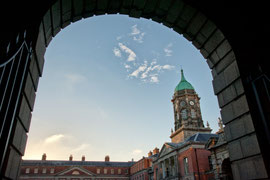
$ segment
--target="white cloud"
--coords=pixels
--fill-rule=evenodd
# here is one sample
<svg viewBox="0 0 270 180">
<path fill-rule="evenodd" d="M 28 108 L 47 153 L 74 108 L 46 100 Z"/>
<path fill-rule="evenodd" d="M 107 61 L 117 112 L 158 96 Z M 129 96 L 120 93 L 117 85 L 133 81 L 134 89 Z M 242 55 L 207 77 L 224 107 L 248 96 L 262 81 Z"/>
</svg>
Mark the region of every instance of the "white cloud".
<svg viewBox="0 0 270 180">
<path fill-rule="evenodd" d="M 132 29 L 131 35 L 137 35 L 141 33 L 139 29 L 138 30 L 137 25 L 138 24 L 134 25 L 130 28 Z"/>
<path fill-rule="evenodd" d="M 54 143 L 61 141 L 64 137 L 64 135 L 62 134 L 54 134 L 56 135 L 52 135 L 46 138 L 44 141 L 45 144 Z"/>
<path fill-rule="evenodd" d="M 84 144 L 82 144 L 75 148 L 70 151 L 72 152 L 78 152 L 83 151 L 89 148 L 90 146 L 90 144 L 82 143 Z"/>
<path fill-rule="evenodd" d="M 174 52 L 169 48 L 171 48 L 173 44 L 171 43 L 170 43 L 163 49 L 165 53 L 165 56 L 172 56 L 172 52 Z"/>
<path fill-rule="evenodd" d="M 147 67 L 147 61 L 145 61 L 143 65 L 139 66 L 136 70 L 132 72 L 129 76 L 138 77 L 139 73 L 143 72 L 143 70 L 144 72 Z"/>
<path fill-rule="evenodd" d="M 135 41 L 139 43 L 142 43 L 143 41 L 143 40 L 145 33 L 140 33 L 137 38 L 135 35 L 133 38 L 134 42 Z"/>
<path fill-rule="evenodd" d="M 127 69 L 131 69 L 131 66 L 127 64 L 124 64 L 124 67 Z"/>
<path fill-rule="evenodd" d="M 151 76 L 150 81 L 150 82 L 157 83 L 159 82 L 159 80 L 157 75 L 153 75 L 155 76 Z"/>
<path fill-rule="evenodd" d="M 144 61 L 144 64 L 141 65 L 135 70 L 131 73 L 130 72 L 129 77 L 134 77 L 139 78 L 144 82 L 158 83 L 159 81 L 159 76 L 162 71 L 163 73 L 163 70 L 171 70 L 175 67 L 174 66 L 166 64 L 167 65 L 161 65 L 157 64 L 157 63 L 156 59 L 152 59 L 154 60 L 152 61 L 149 66 L 147 61 Z"/>
<path fill-rule="evenodd" d="M 134 24 L 131 28 L 132 30 L 130 34 L 132 37 L 133 35 L 133 40 L 139 43 L 142 43 L 143 41 L 144 35 L 145 37 L 145 32 L 141 32 L 137 27 L 137 23 L 135 26 Z"/>
<path fill-rule="evenodd" d="M 120 57 L 121 57 L 121 53 L 120 49 L 119 49 L 115 47 L 113 50 L 115 56 Z"/>
<path fill-rule="evenodd" d="M 135 61 L 136 57 L 136 55 L 134 51 L 133 51 L 129 48 L 123 44 L 122 43 L 118 43 L 119 46 L 121 50 L 128 54 L 128 59 L 126 60 L 130 62 L 131 61 Z"/>
<path fill-rule="evenodd" d="M 87 80 L 88 79 L 84 76 L 80 74 L 74 73 L 69 73 L 71 74 L 66 74 L 65 77 L 68 81 L 68 82 L 73 84 L 80 83 L 81 83 Z"/>
<path fill-rule="evenodd" d="M 161 68 L 165 69 L 170 70 L 174 68 L 174 66 L 170 65 L 165 65 Z"/>
<path fill-rule="evenodd" d="M 141 154 L 142 152 L 142 150 L 138 149 L 136 149 L 132 151 L 133 156 L 134 155 Z"/>
</svg>

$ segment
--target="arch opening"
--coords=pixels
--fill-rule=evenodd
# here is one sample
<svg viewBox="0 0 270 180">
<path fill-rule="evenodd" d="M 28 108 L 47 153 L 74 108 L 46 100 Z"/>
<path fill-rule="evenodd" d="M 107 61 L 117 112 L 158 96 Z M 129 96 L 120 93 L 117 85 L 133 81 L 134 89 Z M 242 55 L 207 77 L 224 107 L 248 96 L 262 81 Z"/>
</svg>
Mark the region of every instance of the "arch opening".
<svg viewBox="0 0 270 180">
<path fill-rule="evenodd" d="M 223 122 L 226 126 L 225 131 L 228 142 L 229 140 L 230 160 L 233 165 L 234 176 L 244 179 L 249 179 L 264 178 L 268 176 L 265 168 L 260 169 L 251 162 L 256 162 L 264 167 L 264 163 L 250 113 L 246 95 L 244 90 L 237 63 L 234 53 L 228 41 L 221 31 L 208 19 L 196 9 L 182 1 L 150 2 L 151 1 L 133 2 L 120 1 L 92 2 L 85 3 L 83 0 L 77 3 L 71 3 L 74 1 L 57 1 L 50 8 L 43 18 L 38 30 L 32 39 L 33 41 L 33 51 L 29 67 L 24 82 L 26 89 L 22 89 L 20 96 L 20 104 L 16 115 L 19 120 L 14 123 L 12 139 L 3 142 L 9 142 L 4 144 L 3 158 L 1 160 L 1 171 L 5 171 L 5 176 L 15 180 L 17 174 L 6 168 L 11 166 L 18 167 L 20 158 L 23 153 L 25 144 L 26 132 L 28 131 L 34 102 L 35 92 L 37 89 L 38 80 L 42 73 L 42 69 L 44 61 L 44 55 L 46 48 L 53 37 L 63 28 L 67 26 L 70 22 L 79 20 L 83 17 L 88 17 L 94 14 L 98 15 L 108 13 L 116 13 L 127 14 L 133 17 L 141 17 L 150 18 L 155 21 L 160 22 L 169 27 L 171 27 L 177 32 L 184 35 L 185 38 L 192 41 L 193 45 L 199 49 L 202 55 L 206 58 L 210 68 L 212 69 L 214 91 L 218 98 Z M 252 164 L 253 169 L 248 176 L 242 172 L 247 164 Z M 252 149 L 243 147 L 246 143 L 254 145 Z M 245 126 L 239 131 L 235 128 L 241 126 Z M 5 161 L 5 169 L 3 166 Z M 18 92 L 21 92 L 20 87 Z"/>
</svg>

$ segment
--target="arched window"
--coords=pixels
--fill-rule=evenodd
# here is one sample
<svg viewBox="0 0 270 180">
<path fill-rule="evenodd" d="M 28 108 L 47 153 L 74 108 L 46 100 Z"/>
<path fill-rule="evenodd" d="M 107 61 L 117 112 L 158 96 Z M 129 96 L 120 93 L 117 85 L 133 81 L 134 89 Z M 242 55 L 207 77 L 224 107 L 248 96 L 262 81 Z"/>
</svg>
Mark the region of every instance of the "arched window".
<svg viewBox="0 0 270 180">
<path fill-rule="evenodd" d="M 189 174 L 189 168 L 188 163 L 188 159 L 186 156 L 183 160 L 184 168 L 184 172 L 185 174 Z"/>
<path fill-rule="evenodd" d="M 191 116 L 192 118 L 196 118 L 196 111 L 193 109 L 191 109 Z"/>
<path fill-rule="evenodd" d="M 187 119 L 187 111 L 188 110 L 184 109 L 182 110 L 181 111 L 181 115 L 182 119 Z"/>
</svg>

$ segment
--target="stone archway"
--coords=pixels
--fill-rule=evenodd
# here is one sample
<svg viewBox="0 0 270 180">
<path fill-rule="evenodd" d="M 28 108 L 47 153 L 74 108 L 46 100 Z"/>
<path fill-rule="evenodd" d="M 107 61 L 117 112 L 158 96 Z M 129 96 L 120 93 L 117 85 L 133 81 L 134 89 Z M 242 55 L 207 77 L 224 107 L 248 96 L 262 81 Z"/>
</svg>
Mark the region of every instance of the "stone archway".
<svg viewBox="0 0 270 180">
<path fill-rule="evenodd" d="M 255 127 L 262 127 L 255 122 L 255 115 L 249 111 L 253 108 L 258 111 L 250 102 L 257 102 L 258 98 L 254 100 L 253 96 L 249 99 L 251 92 L 247 88 L 246 81 L 242 76 L 239 69 L 239 64 L 244 68 L 243 61 L 239 61 L 235 54 L 235 48 L 231 47 L 230 40 L 216 24 L 202 13 L 200 5 L 196 6 L 181 0 L 133 0 L 59 0 L 55 0 L 47 3 L 43 10 L 46 13 L 40 13 L 41 18 L 33 19 L 18 36 L 16 35 L 13 43 L 7 43 L 6 50 L 6 56 L 7 61 L 1 62 L 0 70 L 1 80 L 2 93 L 1 116 L 4 120 L 1 132 L 1 171 L 3 178 L 16 179 L 19 172 L 20 159 L 24 152 L 28 132 L 39 78 L 41 76 L 44 62 L 44 56 L 46 49 L 53 37 L 57 35 L 61 29 L 78 20 L 96 15 L 111 14 L 119 13 L 128 15 L 135 18 L 143 17 L 163 24 L 181 34 L 195 46 L 199 50 L 206 60 L 212 72 L 214 93 L 218 96 L 219 104 L 223 121 L 226 126 L 225 131 L 228 143 L 233 174 L 235 179 L 254 179 L 267 178 L 267 168 L 262 146 L 261 146 L 263 138 L 257 138 L 262 135 L 257 132 Z M 246 173 L 247 167 L 251 169 Z M 254 85 L 255 91 L 258 91 Z"/>
</svg>

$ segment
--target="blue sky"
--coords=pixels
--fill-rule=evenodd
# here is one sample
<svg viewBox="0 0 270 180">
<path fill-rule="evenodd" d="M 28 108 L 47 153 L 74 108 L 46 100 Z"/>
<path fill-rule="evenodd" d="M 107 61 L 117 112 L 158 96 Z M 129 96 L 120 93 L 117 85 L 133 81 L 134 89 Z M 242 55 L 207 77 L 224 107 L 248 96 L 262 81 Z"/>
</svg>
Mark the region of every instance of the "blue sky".
<svg viewBox="0 0 270 180">
<path fill-rule="evenodd" d="M 211 72 L 205 60 L 196 48 L 181 35 L 162 25 L 146 19 L 136 19 L 121 15 L 107 15 L 91 17 L 72 24 L 61 31 L 52 41 L 46 51 L 43 76 L 40 80 L 28 140 L 24 159 L 40 159 L 43 153 L 47 153 L 47 159 L 67 160 L 71 153 L 75 160 L 80 160 L 82 155 L 86 155 L 86 160 L 104 160 L 105 155 L 110 155 L 111 161 L 119 161 L 138 160 L 156 147 L 161 148 L 164 142 L 169 142 L 170 130 L 174 127 L 173 110 L 171 100 L 176 86 L 180 80 L 180 68 L 184 69 L 185 77 L 193 86 L 201 98 L 201 107 L 204 124 L 208 121 L 214 133 L 218 130 L 217 119 L 220 115 L 216 96 L 213 92 Z"/>
</svg>

